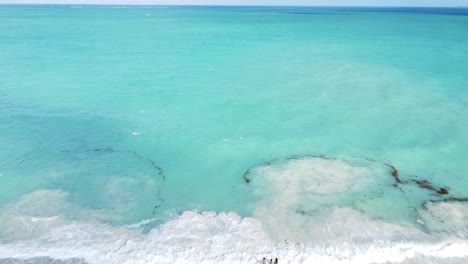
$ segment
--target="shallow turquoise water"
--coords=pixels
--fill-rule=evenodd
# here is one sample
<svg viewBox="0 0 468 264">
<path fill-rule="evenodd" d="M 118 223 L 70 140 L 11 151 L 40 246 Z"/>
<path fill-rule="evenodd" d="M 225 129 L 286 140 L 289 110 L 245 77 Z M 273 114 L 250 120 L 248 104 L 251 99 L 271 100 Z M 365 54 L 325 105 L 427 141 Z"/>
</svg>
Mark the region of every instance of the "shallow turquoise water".
<svg viewBox="0 0 468 264">
<path fill-rule="evenodd" d="M 379 186 L 340 197 L 326 194 L 323 202 L 311 206 L 321 195 L 311 197 L 298 207 L 315 210 L 335 205 L 357 208 L 371 217 L 395 223 L 417 225 L 417 212 L 430 200 L 441 200 L 448 197 L 468 198 L 468 88 L 468 11 L 461 9 L 334 9 L 327 8 L 143 7 L 115 8 L 102 6 L 77 8 L 66 6 L 0 6 L 0 206 L 6 207 L 39 190 L 60 190 L 67 194 L 67 201 L 72 204 L 59 212 L 69 220 L 98 221 L 115 225 L 130 224 L 157 217 L 161 223 L 186 210 L 234 211 L 243 216 L 254 216 L 259 206 L 269 203 L 256 192 L 269 186 L 247 184 L 242 176 L 250 168 L 264 162 L 296 155 L 337 157 L 353 165 L 352 159 L 375 160 L 370 166 L 379 166 Z M 382 164 L 389 163 L 398 169 L 400 180 L 427 179 L 435 186 L 449 188 L 448 196 L 438 196 L 411 183 L 395 188 L 390 168 Z M 16 235 L 6 232 L 0 240 L 10 241 Z M 41 215 L 41 208 L 34 207 L 37 216 L 53 216 L 57 212 Z M 281 188 L 270 195 L 280 197 Z M 83 207 L 96 213 L 83 213 Z"/>
</svg>

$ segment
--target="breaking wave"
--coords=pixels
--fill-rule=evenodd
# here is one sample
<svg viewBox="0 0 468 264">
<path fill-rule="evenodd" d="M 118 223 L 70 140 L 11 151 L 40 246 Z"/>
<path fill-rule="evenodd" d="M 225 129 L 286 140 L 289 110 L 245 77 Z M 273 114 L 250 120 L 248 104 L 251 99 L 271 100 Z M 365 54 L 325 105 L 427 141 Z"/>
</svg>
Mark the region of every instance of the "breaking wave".
<svg viewBox="0 0 468 264">
<path fill-rule="evenodd" d="M 416 210 L 417 223 L 401 222 L 374 216 L 367 200 L 378 200 L 377 205 L 388 199 L 387 192 L 391 189 L 403 197 L 406 193 L 396 184 L 395 169 L 387 164 L 363 159 L 341 159 L 308 156 L 267 162 L 251 168 L 243 175 L 256 198 L 252 217 L 241 217 L 235 212 L 210 212 L 186 211 L 148 230 L 144 227 L 162 221 L 157 218 L 144 220 L 134 224 L 124 225 L 105 224 L 100 221 L 120 212 L 113 209 L 91 209 L 70 202 L 70 194 L 62 190 L 39 190 L 21 197 L 18 201 L 3 207 L 0 213 L 0 230 L 0 263 L 31 263 L 36 260 L 47 263 L 260 263 L 263 257 L 273 258 L 278 257 L 282 263 L 347 263 L 351 264 L 382 263 L 465 263 L 468 259 L 468 208 L 466 203 L 455 201 L 439 201 L 427 202 Z"/>
</svg>

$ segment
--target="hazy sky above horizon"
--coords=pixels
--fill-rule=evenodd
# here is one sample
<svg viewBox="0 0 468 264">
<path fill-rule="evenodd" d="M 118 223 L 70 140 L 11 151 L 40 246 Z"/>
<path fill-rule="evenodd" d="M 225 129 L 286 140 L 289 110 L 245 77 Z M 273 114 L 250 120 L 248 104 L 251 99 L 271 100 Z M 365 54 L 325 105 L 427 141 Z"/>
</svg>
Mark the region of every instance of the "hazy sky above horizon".
<svg viewBox="0 0 468 264">
<path fill-rule="evenodd" d="M 24 3 L 37 4 L 117 4 L 155 4 L 168 5 L 172 4 L 181 5 L 265 5 L 308 5 L 331 6 L 453 6 L 468 6 L 468 0 L 0 0 L 0 4 L 20 4 Z"/>
</svg>

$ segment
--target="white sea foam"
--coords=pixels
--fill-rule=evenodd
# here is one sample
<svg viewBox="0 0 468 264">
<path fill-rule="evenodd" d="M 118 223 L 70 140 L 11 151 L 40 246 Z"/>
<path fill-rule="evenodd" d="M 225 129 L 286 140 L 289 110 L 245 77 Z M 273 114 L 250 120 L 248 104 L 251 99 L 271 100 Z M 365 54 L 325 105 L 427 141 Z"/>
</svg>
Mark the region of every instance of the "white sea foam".
<svg viewBox="0 0 468 264">
<path fill-rule="evenodd" d="M 0 209 L 0 227 L 8 226 L 7 231 L 0 229 L 0 258 L 28 259 L 38 257 L 49 257 L 55 259 L 82 259 L 90 263 L 259 263 L 263 257 L 272 258 L 278 257 L 282 263 L 329 263 L 350 264 L 385 263 L 461 263 L 468 261 L 468 245 L 466 226 L 468 211 L 465 205 L 457 203 L 426 204 L 427 211 L 420 211 L 420 218 L 432 232 L 425 232 L 411 225 L 404 225 L 373 218 L 360 211 L 348 206 L 325 206 L 312 211 L 297 212 L 297 207 L 318 197 L 329 199 L 342 194 L 345 199 L 354 193 L 364 192 L 375 187 L 380 180 L 379 168 L 357 162 L 353 163 L 337 159 L 326 159 L 310 157 L 275 163 L 251 169 L 252 187 L 259 190 L 260 199 L 253 217 L 241 217 L 234 212 L 205 212 L 187 211 L 144 233 L 142 227 L 160 220 L 156 218 L 125 226 L 112 226 L 96 221 L 108 218 L 117 212 L 110 210 L 92 210 L 75 205 L 69 201 L 69 194 L 61 190 L 40 190 L 24 196 L 16 202 Z M 128 179 L 118 179 L 108 184 L 106 190 L 112 194 L 128 184 Z M 447 225 L 457 232 L 438 232 L 438 222 L 441 218 L 450 219 Z M 73 218 L 76 213 L 87 217 L 79 219 Z"/>
<path fill-rule="evenodd" d="M 447 202 L 435 203 L 431 202 L 425 205 L 425 210 L 420 210 L 420 215 L 423 220 L 424 224 L 429 228 L 434 231 L 455 231 L 468 230 L 468 205 L 463 203 L 453 202 Z"/>
<path fill-rule="evenodd" d="M 388 172 L 379 164 L 361 160 L 355 160 L 356 165 L 340 159 L 329 159 L 318 157 L 304 157 L 302 158 L 294 159 L 272 163 L 252 169 L 249 175 L 252 179 L 252 183 L 257 193 L 259 200 L 254 216 L 259 219 L 276 239 L 286 239 L 300 242 L 309 241 L 311 237 L 318 237 L 322 240 L 333 234 L 317 234 L 322 231 L 316 228 L 313 223 L 324 221 L 332 214 L 337 214 L 333 210 L 323 211 L 323 209 L 337 204 L 350 203 L 358 194 L 379 191 L 378 183 L 390 179 Z M 337 231 L 336 227 L 332 227 L 332 232 Z M 357 222 L 348 224 L 361 225 Z"/>
<path fill-rule="evenodd" d="M 52 228 L 38 239 L 18 241 L 13 243 L 0 244 L 0 258 L 20 258 L 24 259 L 45 256 L 57 259 L 80 258 L 92 263 L 258 263 L 264 257 L 278 257 L 282 263 L 370 263 L 405 262 L 406 258 L 417 264 L 419 259 L 460 258 L 468 259 L 468 246 L 467 241 L 454 238 L 427 235 L 418 230 L 374 220 L 348 208 L 334 208 L 327 218 L 328 223 L 318 222 L 315 228 L 323 230 L 308 243 L 279 242 L 270 238 L 259 220 L 252 218 L 241 218 L 234 212 L 222 213 L 188 211 L 145 234 L 126 227 L 116 227 L 95 223 L 75 222 Z M 326 237 L 326 244 L 318 240 Z M 329 231 L 331 235 L 321 236 Z"/>
</svg>

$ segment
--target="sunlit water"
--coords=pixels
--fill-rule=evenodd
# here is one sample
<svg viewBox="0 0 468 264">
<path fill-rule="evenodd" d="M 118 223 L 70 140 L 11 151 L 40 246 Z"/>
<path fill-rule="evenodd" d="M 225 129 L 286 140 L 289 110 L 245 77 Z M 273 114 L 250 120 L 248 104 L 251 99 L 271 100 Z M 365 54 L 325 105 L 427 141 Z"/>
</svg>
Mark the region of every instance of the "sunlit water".
<svg viewBox="0 0 468 264">
<path fill-rule="evenodd" d="M 468 11 L 464 9 L 369 9 L 212 7 L 0 6 L 0 263 L 259 263 L 263 257 L 280 259 L 280 263 L 467 263 L 468 257 Z"/>
</svg>

